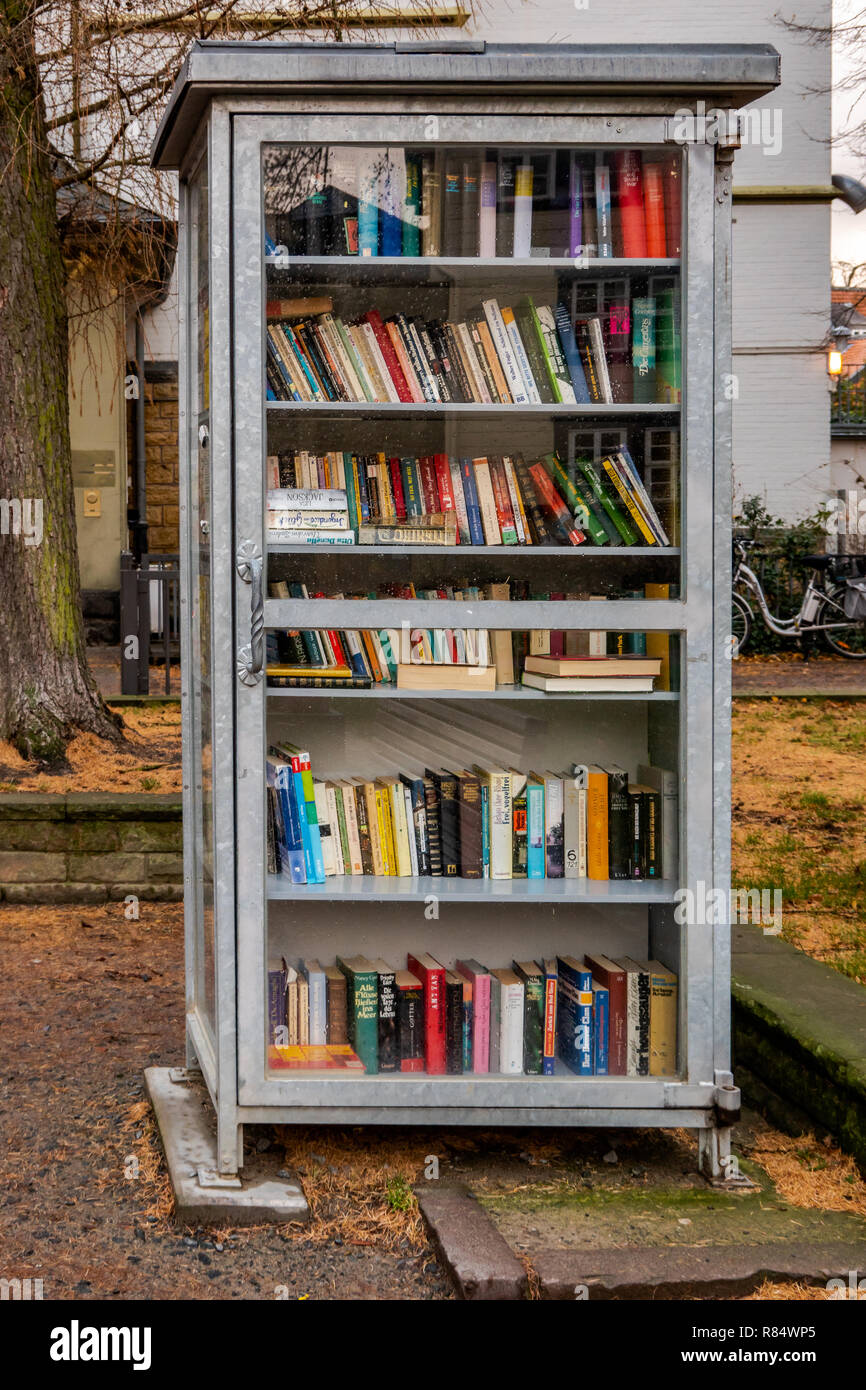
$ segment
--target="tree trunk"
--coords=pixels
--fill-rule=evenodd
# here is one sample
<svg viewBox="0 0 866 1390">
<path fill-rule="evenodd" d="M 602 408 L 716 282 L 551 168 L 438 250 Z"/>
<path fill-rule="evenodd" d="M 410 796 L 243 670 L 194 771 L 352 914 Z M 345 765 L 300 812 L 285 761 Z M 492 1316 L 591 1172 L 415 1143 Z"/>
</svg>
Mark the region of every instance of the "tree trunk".
<svg viewBox="0 0 866 1390">
<path fill-rule="evenodd" d="M 32 0 L 0 0 L 0 379 L 0 737 L 11 740 L 23 756 L 53 764 L 62 760 L 73 728 L 87 729 L 107 737 L 119 738 L 119 724 L 102 703 L 86 663 L 80 589 L 68 416 L 68 341 L 64 268 L 56 217 L 55 194 L 46 148 L 43 111 L 29 19 Z"/>
</svg>

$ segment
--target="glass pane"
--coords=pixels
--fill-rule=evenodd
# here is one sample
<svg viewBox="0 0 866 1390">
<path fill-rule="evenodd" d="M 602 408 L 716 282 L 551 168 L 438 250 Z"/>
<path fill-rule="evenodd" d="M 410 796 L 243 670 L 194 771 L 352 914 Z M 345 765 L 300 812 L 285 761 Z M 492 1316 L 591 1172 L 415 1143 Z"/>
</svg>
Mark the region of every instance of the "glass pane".
<svg viewBox="0 0 866 1390">
<path fill-rule="evenodd" d="M 192 602 L 192 661 L 191 684 L 193 707 L 195 778 L 200 818 L 196 827 L 196 886 L 198 925 L 196 957 L 196 1006 L 200 1019 L 212 1035 L 215 1028 L 214 874 L 213 853 L 212 720 L 211 565 L 210 553 L 211 505 L 209 428 L 210 381 L 209 376 L 210 320 L 209 291 L 209 216 L 207 163 L 205 159 L 190 186 L 191 225 L 190 314 L 193 342 L 192 384 L 193 404 L 191 415 L 196 433 L 193 443 L 194 472 L 191 480 L 192 542 L 195 565 Z"/>
</svg>

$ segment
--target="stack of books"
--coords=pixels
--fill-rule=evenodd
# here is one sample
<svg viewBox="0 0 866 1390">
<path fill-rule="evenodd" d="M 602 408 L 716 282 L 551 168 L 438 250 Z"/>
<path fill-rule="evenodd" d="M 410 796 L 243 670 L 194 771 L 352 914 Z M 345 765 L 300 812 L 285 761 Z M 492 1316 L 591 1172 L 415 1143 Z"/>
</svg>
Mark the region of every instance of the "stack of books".
<svg viewBox="0 0 866 1390">
<path fill-rule="evenodd" d="M 636 655 L 625 654 L 621 656 L 526 656 L 521 682 L 524 686 L 549 693 L 585 692 L 590 693 L 648 693 L 654 689 L 654 680 L 661 674 L 662 658 L 649 658 Z"/>
<path fill-rule="evenodd" d="M 671 541 L 626 444 L 596 462 L 586 453 L 566 464 L 555 451 L 528 461 L 520 453 L 454 459 L 446 454 L 420 456 L 363 455 L 340 451 L 318 456 L 302 450 L 268 458 L 268 543 L 286 541 L 286 531 L 302 544 L 401 544 L 449 544 L 499 546 L 668 546 Z"/>
<path fill-rule="evenodd" d="M 329 968 L 310 958 L 289 966 L 284 959 L 268 972 L 269 1065 L 275 1069 L 344 1069 L 380 1075 L 414 1073 L 433 1075 L 491 1074 L 549 1076 L 564 1068 L 577 1076 L 673 1076 L 677 1068 L 677 975 L 660 962 L 588 954 L 583 960 L 564 954 L 487 969 L 475 959 L 458 959 L 450 969 L 429 953 L 408 954 L 406 970 L 361 955 L 340 959 Z"/>
<path fill-rule="evenodd" d="M 676 876 L 678 787 L 672 774 L 648 767 L 640 768 L 635 782 L 621 766 L 575 765 L 565 772 L 528 772 L 477 765 L 456 770 L 422 768 L 386 775 L 371 774 L 328 781 L 313 778 L 309 752 L 284 742 L 270 747 L 267 762 L 267 871 L 298 885 L 324 883 L 328 877 L 368 875 L 404 878 L 658 880 Z"/>
<path fill-rule="evenodd" d="M 681 255 L 681 159 L 676 151 L 521 150 L 427 151 L 388 147 L 316 149 L 290 156 L 275 146 L 265 156 L 266 255 L 277 262 L 288 256 L 432 257 L 592 257 L 663 258 Z"/>
</svg>

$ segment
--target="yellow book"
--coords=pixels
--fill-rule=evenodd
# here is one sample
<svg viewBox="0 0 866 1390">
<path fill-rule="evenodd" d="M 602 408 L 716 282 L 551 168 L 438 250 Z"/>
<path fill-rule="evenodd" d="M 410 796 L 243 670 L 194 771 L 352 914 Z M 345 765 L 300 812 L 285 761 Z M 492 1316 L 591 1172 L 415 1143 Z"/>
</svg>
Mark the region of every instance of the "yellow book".
<svg viewBox="0 0 866 1390">
<path fill-rule="evenodd" d="M 587 878 L 595 880 L 607 880 L 609 875 L 608 789 L 606 772 L 601 767 L 589 766 L 587 781 Z"/>
<path fill-rule="evenodd" d="M 677 1036 L 678 988 L 677 975 L 655 960 L 650 960 L 647 965 L 650 975 L 650 1041 L 649 1074 L 653 1076 L 671 1076 L 677 1073 Z"/>
<path fill-rule="evenodd" d="M 407 820 L 404 789 L 404 785 L 398 777 L 381 779 L 389 792 L 394 839 L 397 875 L 401 877 L 412 877 L 412 861 L 409 840 L 410 829 Z M 414 825 L 411 830 L 414 837 Z"/>
<path fill-rule="evenodd" d="M 385 872 L 376 796 L 376 789 L 373 782 L 361 782 L 367 814 L 367 823 L 370 839 L 373 864 L 373 872 L 375 876 L 382 876 Z"/>
<path fill-rule="evenodd" d="M 379 831 L 383 866 L 382 872 L 386 876 L 396 876 L 397 871 L 390 806 L 390 797 L 387 788 L 378 783 L 375 787 L 375 799 L 377 822 Z"/>
<path fill-rule="evenodd" d="M 645 520 L 642 511 L 634 500 L 630 491 L 626 486 L 611 459 L 603 458 L 602 464 L 610 479 L 632 518 L 648 545 L 658 545 L 657 540 L 653 532 Z"/>
<path fill-rule="evenodd" d="M 668 633 L 646 631 L 646 653 L 648 657 L 655 657 L 661 661 L 660 671 L 654 686 L 655 690 L 670 690 L 670 637 Z M 668 600 L 670 596 L 670 585 L 666 583 L 645 583 L 645 598 Z"/>
</svg>

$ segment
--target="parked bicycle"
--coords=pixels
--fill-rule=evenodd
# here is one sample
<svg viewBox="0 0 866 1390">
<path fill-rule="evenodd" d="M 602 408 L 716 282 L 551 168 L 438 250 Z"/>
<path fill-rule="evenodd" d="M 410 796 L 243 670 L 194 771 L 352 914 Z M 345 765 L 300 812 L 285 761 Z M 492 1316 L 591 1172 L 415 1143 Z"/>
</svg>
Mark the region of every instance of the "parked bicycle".
<svg viewBox="0 0 866 1390">
<path fill-rule="evenodd" d="M 790 618 L 781 618 L 771 614 L 760 578 L 747 563 L 748 552 L 760 543 L 739 537 L 734 543 L 736 559 L 733 580 L 731 631 L 734 657 L 739 656 L 749 639 L 756 618 L 746 595 L 753 596 L 765 626 L 780 637 L 810 640 L 813 635 L 820 633 L 827 645 L 835 654 L 853 659 L 866 659 L 866 586 L 864 557 L 814 554 L 803 557 L 798 564 L 813 571 L 801 600 L 799 611 Z"/>
</svg>

